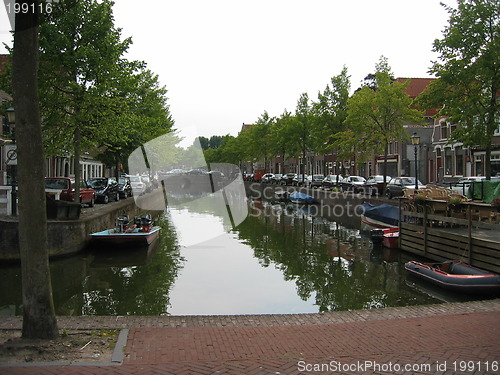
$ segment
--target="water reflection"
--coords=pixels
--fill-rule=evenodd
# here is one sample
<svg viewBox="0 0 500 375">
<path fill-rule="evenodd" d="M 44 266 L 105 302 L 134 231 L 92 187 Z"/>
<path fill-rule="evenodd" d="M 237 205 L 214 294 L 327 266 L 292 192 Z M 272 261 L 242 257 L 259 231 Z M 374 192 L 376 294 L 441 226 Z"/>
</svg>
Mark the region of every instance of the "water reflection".
<svg viewBox="0 0 500 375">
<path fill-rule="evenodd" d="M 298 294 L 304 301 L 314 295 L 314 303 L 317 307 L 317 311 L 327 311 L 412 305 L 432 302 L 434 299 L 420 293 L 406 285 L 401 253 L 388 252 L 383 249 L 374 249 L 367 237 L 363 237 L 357 229 L 347 228 L 321 217 L 310 214 L 311 209 L 295 205 L 274 205 L 266 202 L 254 201 L 250 216 L 238 229 L 240 238 L 245 240 L 254 250 L 256 256 L 266 265 L 273 263 L 280 269 L 286 279 L 295 281 Z"/>
<path fill-rule="evenodd" d="M 235 229 L 218 237 L 194 246 L 185 246 L 167 214 L 161 221 L 162 229 L 159 241 L 148 248 L 127 252 L 92 249 L 78 256 L 50 262 L 57 315 L 122 315 L 296 313 L 375 308 L 433 303 L 444 299 L 406 279 L 404 263 L 410 257 L 401 252 L 382 248 L 373 248 L 368 238 L 363 236 L 357 228 L 349 228 L 299 206 L 253 201 L 249 203 L 249 217 Z M 21 315 L 21 287 L 20 266 L 12 265 L 0 269 L 0 315 Z M 183 207 L 174 212 L 187 222 L 192 221 L 188 234 L 196 236 L 202 224 L 210 228 L 212 221 L 221 224 L 220 218 L 190 212 Z"/>
<path fill-rule="evenodd" d="M 55 308 L 58 315 L 166 315 L 169 303 L 169 291 L 176 278 L 177 273 L 182 264 L 182 258 L 175 234 L 168 222 L 162 222 L 163 229 L 160 240 L 145 248 L 129 249 L 125 252 L 118 249 L 113 251 L 100 248 L 89 249 L 80 255 L 64 259 L 52 260 L 50 264 Z M 22 315 L 21 274 L 19 265 L 11 265 L 2 268 L 0 274 L 0 288 L 5 291 L 0 297 L 0 315 Z"/>
</svg>

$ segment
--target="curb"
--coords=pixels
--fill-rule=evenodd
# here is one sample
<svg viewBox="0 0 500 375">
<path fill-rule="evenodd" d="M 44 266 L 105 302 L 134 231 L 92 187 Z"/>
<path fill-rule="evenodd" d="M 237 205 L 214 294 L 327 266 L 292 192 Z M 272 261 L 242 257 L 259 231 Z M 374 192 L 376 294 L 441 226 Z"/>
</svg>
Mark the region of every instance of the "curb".
<svg viewBox="0 0 500 375">
<path fill-rule="evenodd" d="M 125 355 L 124 350 L 127 342 L 129 331 L 129 329 L 122 329 L 119 334 L 118 339 L 113 352 L 111 362 L 114 364 L 121 364 L 123 363 L 124 355 Z"/>
</svg>

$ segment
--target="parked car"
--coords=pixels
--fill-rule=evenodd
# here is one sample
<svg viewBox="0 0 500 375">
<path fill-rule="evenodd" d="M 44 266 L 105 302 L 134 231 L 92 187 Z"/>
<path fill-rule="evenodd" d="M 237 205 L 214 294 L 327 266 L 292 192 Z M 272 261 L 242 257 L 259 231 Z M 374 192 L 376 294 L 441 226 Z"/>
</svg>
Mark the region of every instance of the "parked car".
<svg viewBox="0 0 500 375">
<path fill-rule="evenodd" d="M 254 170 L 253 179 L 254 182 L 261 182 L 262 178 L 267 172 L 267 170 L 262 168 L 263 169 L 256 169 Z"/>
<path fill-rule="evenodd" d="M 114 177 L 103 177 L 99 178 L 93 178 L 88 180 L 87 183 L 94 189 L 96 193 L 97 201 L 107 204 L 111 200 L 118 201 L 120 197 L 119 192 L 118 183 Z"/>
<path fill-rule="evenodd" d="M 120 197 L 121 198 L 125 199 L 128 197 L 132 196 L 132 188 L 129 177 L 123 176 L 118 179 L 118 189 Z"/>
<path fill-rule="evenodd" d="M 276 184 L 280 184 L 283 177 L 283 174 L 274 174 L 274 175 L 271 180 L 271 183 Z"/>
<path fill-rule="evenodd" d="M 364 177 L 360 176 L 346 176 L 340 183 L 340 187 L 342 191 L 352 191 L 355 193 L 357 193 L 364 190 L 364 187 L 366 180 Z"/>
<path fill-rule="evenodd" d="M 294 173 L 286 173 L 281 180 L 281 185 L 293 185 L 295 179 L 297 175 Z"/>
<path fill-rule="evenodd" d="M 272 181 L 273 176 L 274 178 L 274 174 L 270 173 L 267 173 L 262 176 L 261 181 L 263 183 L 271 183 Z"/>
<path fill-rule="evenodd" d="M 45 184 L 46 194 L 55 198 L 58 194 L 60 200 L 69 201 L 74 201 L 75 195 L 75 180 L 71 178 L 63 177 L 46 177 L 45 180 Z M 96 199 L 96 194 L 95 190 L 90 187 L 83 179 L 80 183 L 80 204 L 89 204 L 89 207 L 93 207 Z"/>
<path fill-rule="evenodd" d="M 252 181 L 253 179 L 253 174 L 251 173 L 244 173 L 243 176 L 244 181 Z"/>
<path fill-rule="evenodd" d="M 306 186 L 308 177 L 308 175 L 304 174 L 296 174 L 296 176 L 294 177 L 292 185 L 297 186 Z"/>
<path fill-rule="evenodd" d="M 470 176 L 472 177 L 468 177 L 460 178 L 456 183 L 450 184 L 450 188 L 454 191 L 460 194 L 467 196 L 467 194 L 471 184 L 475 182 L 479 182 L 484 180 L 487 179 L 483 176 L 478 177 L 474 176 Z"/>
<path fill-rule="evenodd" d="M 323 179 L 322 184 L 323 189 L 332 189 L 340 186 L 340 182 L 342 181 L 343 177 L 339 175 L 332 174 L 327 176 Z"/>
<path fill-rule="evenodd" d="M 140 176 L 129 176 L 130 181 L 132 189 L 133 195 L 138 196 L 146 192 L 146 185 Z"/>
<path fill-rule="evenodd" d="M 369 176 L 366 181 L 365 184 L 365 188 L 364 193 L 368 195 L 383 195 L 384 179 L 383 175 L 377 175 L 373 176 Z M 391 176 L 386 176 L 386 185 L 391 180 Z"/>
<path fill-rule="evenodd" d="M 414 177 L 395 177 L 397 178 L 392 178 L 386 187 L 386 194 L 387 198 L 391 199 L 393 197 L 402 196 L 404 193 L 404 189 L 409 188 L 414 188 L 416 181 Z M 418 180 L 418 187 L 422 188 L 426 187 Z"/>
<path fill-rule="evenodd" d="M 314 188 L 320 188 L 322 187 L 322 183 L 325 177 L 324 175 L 320 175 L 316 174 L 317 175 L 312 175 L 308 176 L 307 183 L 307 187 Z"/>
<path fill-rule="evenodd" d="M 140 177 L 145 186 L 146 193 L 147 192 L 149 192 L 153 190 L 153 184 L 150 177 L 147 175 L 142 175 Z M 187 172 L 186 173 L 186 174 L 191 175 L 205 174 L 209 172 L 202 170 L 194 169 Z"/>
</svg>

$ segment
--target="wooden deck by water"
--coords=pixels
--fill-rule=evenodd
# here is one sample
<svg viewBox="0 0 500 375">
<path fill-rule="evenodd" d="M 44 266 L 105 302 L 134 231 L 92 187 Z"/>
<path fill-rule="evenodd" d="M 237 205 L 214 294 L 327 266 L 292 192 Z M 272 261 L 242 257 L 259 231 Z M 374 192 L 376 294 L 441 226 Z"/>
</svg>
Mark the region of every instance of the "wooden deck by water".
<svg viewBox="0 0 500 375">
<path fill-rule="evenodd" d="M 400 249 L 434 260 L 440 261 L 452 259 L 457 259 L 477 267 L 500 274 L 500 223 L 482 222 L 480 216 L 475 215 L 473 205 L 469 205 L 461 217 L 451 217 L 441 214 L 429 214 L 433 211 L 426 206 L 419 212 L 407 210 L 404 205 L 400 205 Z"/>
</svg>

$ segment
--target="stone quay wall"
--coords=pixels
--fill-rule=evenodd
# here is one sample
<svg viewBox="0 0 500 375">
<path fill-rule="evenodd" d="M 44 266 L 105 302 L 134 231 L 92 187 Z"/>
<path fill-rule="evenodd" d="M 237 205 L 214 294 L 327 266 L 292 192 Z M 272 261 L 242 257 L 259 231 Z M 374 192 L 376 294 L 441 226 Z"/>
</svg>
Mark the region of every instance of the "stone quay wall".
<svg viewBox="0 0 500 375">
<path fill-rule="evenodd" d="M 134 199 L 127 199 L 105 205 L 97 205 L 92 208 L 83 208 L 79 220 L 48 220 L 47 224 L 49 249 L 49 256 L 52 257 L 70 255 L 82 251 L 88 243 L 90 239 L 90 234 L 110 228 L 114 227 L 116 218 L 121 215 L 135 216 L 145 212 L 136 206 Z M 15 262 L 20 260 L 18 235 L 18 218 L 3 215 L 0 219 L 0 262 Z"/>
</svg>

